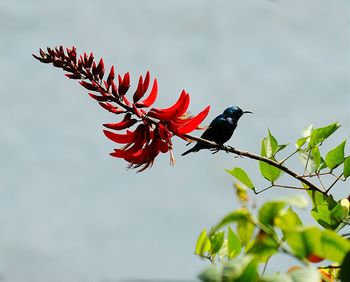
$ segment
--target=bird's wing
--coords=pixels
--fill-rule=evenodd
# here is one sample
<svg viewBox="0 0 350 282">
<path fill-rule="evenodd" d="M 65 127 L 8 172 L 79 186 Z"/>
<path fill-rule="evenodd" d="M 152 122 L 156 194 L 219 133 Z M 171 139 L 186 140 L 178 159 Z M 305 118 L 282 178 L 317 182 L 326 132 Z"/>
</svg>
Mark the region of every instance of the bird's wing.
<svg viewBox="0 0 350 282">
<path fill-rule="evenodd" d="M 219 115 L 221 116 L 216 117 L 210 124 L 207 130 L 203 133 L 201 137 L 208 140 L 211 140 L 215 141 L 217 135 L 220 134 L 223 129 L 227 126 L 227 122 L 223 116 L 224 115 Z"/>
</svg>

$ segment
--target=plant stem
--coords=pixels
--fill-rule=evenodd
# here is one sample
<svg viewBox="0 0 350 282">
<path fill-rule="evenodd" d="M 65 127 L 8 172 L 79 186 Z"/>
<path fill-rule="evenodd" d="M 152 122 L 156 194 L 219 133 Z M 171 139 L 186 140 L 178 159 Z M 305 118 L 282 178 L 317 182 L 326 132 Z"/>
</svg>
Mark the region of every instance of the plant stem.
<svg viewBox="0 0 350 282">
<path fill-rule="evenodd" d="M 184 136 L 189 139 L 206 144 L 213 148 L 214 148 L 235 154 L 239 156 L 247 157 L 248 158 L 253 159 L 264 162 L 279 169 L 283 171 L 287 174 L 300 181 L 309 187 L 308 188 L 308 189 L 320 192 L 321 193 L 327 195 L 327 190 L 326 192 L 321 189 L 311 182 L 304 177 L 299 175 L 295 172 L 286 167 L 274 160 L 254 154 L 250 152 L 246 151 L 239 150 L 229 146 L 218 144 L 212 141 L 207 140 L 202 138 L 193 136 L 189 134 L 185 134 Z"/>
<path fill-rule="evenodd" d="M 342 172 L 330 186 L 326 191 L 327 194 L 331 189 L 337 182 L 342 176 L 343 174 Z"/>
</svg>

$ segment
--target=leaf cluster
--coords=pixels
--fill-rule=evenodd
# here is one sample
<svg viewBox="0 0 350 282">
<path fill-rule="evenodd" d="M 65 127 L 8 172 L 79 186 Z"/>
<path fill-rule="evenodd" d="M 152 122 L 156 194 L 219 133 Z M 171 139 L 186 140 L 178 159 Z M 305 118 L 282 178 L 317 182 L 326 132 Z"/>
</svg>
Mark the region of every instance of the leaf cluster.
<svg viewBox="0 0 350 282">
<path fill-rule="evenodd" d="M 203 281 L 311 281 L 350 281 L 349 269 L 350 251 L 350 241 L 344 236 L 340 235 L 339 231 L 348 226 L 350 221 L 349 211 L 350 205 L 349 198 L 335 200 L 329 191 L 337 184 L 339 180 L 345 181 L 350 175 L 350 157 L 345 155 L 346 140 L 322 155 L 320 148 L 324 143 L 339 127 L 336 122 L 327 126 L 318 128 L 308 127 L 302 132 L 302 136 L 295 143 L 295 148 L 282 159 L 278 156 L 288 148 L 288 144 L 279 144 L 269 129 L 267 136 L 262 139 L 261 144 L 260 158 L 258 158 L 260 175 L 269 182 L 269 186 L 259 189 L 247 172 L 242 167 L 235 167 L 226 171 L 238 181 L 234 185 L 237 196 L 241 203 L 241 207 L 229 213 L 208 231 L 204 229 L 198 237 L 194 253 L 203 258 L 209 259 L 213 265 L 205 269 L 198 277 Z M 272 188 L 279 189 L 293 189 L 297 190 L 294 196 L 283 199 L 267 201 L 257 210 L 249 209 L 249 191 L 258 194 Z M 260 271 L 260 265 L 267 265 L 270 258 L 277 254 L 284 254 L 294 258 L 301 266 L 293 267 L 286 273 L 280 273 L 269 276 Z M 301 209 L 307 209 L 309 200 L 312 206 L 310 213 L 316 222 L 314 226 L 305 226 L 298 214 Z M 301 163 L 300 173 L 286 166 L 292 156 L 297 156 Z M 292 185 L 280 182 L 284 171 L 301 185 Z M 311 264 L 322 261 L 328 262 L 329 266 L 315 267 Z M 331 184 L 327 185 L 325 178 L 331 179 Z"/>
</svg>

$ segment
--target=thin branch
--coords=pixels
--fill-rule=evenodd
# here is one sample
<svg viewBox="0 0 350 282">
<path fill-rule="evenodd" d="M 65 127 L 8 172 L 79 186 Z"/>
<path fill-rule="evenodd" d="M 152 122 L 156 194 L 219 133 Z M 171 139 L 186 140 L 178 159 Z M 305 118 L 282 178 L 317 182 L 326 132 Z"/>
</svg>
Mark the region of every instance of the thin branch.
<svg viewBox="0 0 350 282">
<path fill-rule="evenodd" d="M 287 160 L 301 150 L 299 148 L 297 149 L 292 153 L 284 159 L 283 160 L 279 162 L 282 166 Z"/>
<path fill-rule="evenodd" d="M 302 187 L 294 186 L 286 185 L 274 184 L 275 187 L 284 188 L 290 189 L 301 190 L 308 190 L 310 189 Z"/>
<path fill-rule="evenodd" d="M 316 173 L 307 175 L 306 177 L 311 177 L 309 178 L 320 176 L 328 175 L 332 175 L 336 177 L 338 176 L 336 176 L 332 173 L 329 171 L 330 172 Z"/>
<path fill-rule="evenodd" d="M 307 159 L 304 170 L 303 175 L 304 177 L 307 169 L 307 165 L 308 166 L 311 154 L 311 150 L 309 150 L 308 158 Z"/>
<path fill-rule="evenodd" d="M 319 174 L 317 174 L 317 177 L 320 183 L 324 190 L 326 190 L 326 189 L 323 183 Z"/>
<path fill-rule="evenodd" d="M 301 190 L 308 190 L 308 188 L 301 187 L 295 186 L 285 185 L 277 184 L 273 184 L 259 191 L 254 191 L 254 192 L 256 195 L 266 191 L 267 190 L 268 190 L 274 187 L 290 189 Z"/>
<path fill-rule="evenodd" d="M 269 261 L 271 257 L 268 257 L 264 265 L 261 276 L 263 276 L 265 274 L 267 267 Z"/>
<path fill-rule="evenodd" d="M 343 173 L 341 173 L 337 178 L 330 186 L 326 191 L 327 194 L 331 189 L 343 175 Z"/>
<path fill-rule="evenodd" d="M 259 191 L 254 190 L 256 189 L 252 190 L 255 192 L 253 193 L 257 195 L 266 191 L 273 187 L 275 185 L 271 185 Z"/>
<path fill-rule="evenodd" d="M 185 137 L 192 140 L 203 143 L 207 145 L 212 148 L 214 148 L 235 154 L 239 156 L 246 157 L 252 159 L 253 159 L 264 162 L 283 171 L 287 174 L 300 181 L 310 188 L 307 189 L 317 191 L 323 194 L 327 195 L 327 193 L 308 180 L 304 177 L 299 175 L 295 172 L 284 166 L 276 161 L 251 153 L 251 152 L 239 150 L 229 146 L 218 144 L 212 141 L 207 140 L 202 138 L 193 136 L 189 134 L 186 134 Z"/>
</svg>

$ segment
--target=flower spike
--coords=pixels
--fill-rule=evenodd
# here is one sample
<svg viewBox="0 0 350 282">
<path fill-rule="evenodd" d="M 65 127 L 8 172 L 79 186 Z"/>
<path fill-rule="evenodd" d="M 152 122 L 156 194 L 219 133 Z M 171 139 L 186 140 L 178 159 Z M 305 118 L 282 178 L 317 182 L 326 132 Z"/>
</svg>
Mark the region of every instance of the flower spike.
<svg viewBox="0 0 350 282">
<path fill-rule="evenodd" d="M 130 75 L 127 71 L 123 76 L 115 73 L 115 69 L 112 65 L 106 79 L 105 63 L 102 57 L 97 63 L 94 58 L 94 53 L 77 55 L 76 48 L 65 48 L 61 46 L 52 49 L 48 47 L 46 51 L 39 49 L 39 55 L 32 54 L 36 60 L 46 64 L 50 63 L 56 67 L 63 69 L 67 78 L 79 80 L 80 85 L 91 92 L 87 93 L 103 108 L 116 115 L 125 114 L 118 122 L 102 124 L 110 130 L 102 130 L 106 137 L 121 146 L 115 149 L 110 155 L 117 158 L 121 158 L 128 162 L 128 167 L 136 169 L 140 172 L 152 166 L 156 157 L 161 153 L 170 153 L 170 164 L 175 164 L 172 139 L 175 135 L 185 140 L 187 134 L 199 128 L 200 123 L 204 120 L 210 110 L 209 106 L 195 116 L 190 116 L 186 113 L 190 103 L 190 95 L 183 89 L 178 99 L 170 108 L 149 108 L 155 103 L 158 93 L 158 81 L 154 78 L 150 93 L 143 98 L 147 92 L 151 81 L 150 71 L 147 71 L 145 77 L 140 76 L 136 89 L 130 100 L 126 95 L 130 87 Z"/>
</svg>

